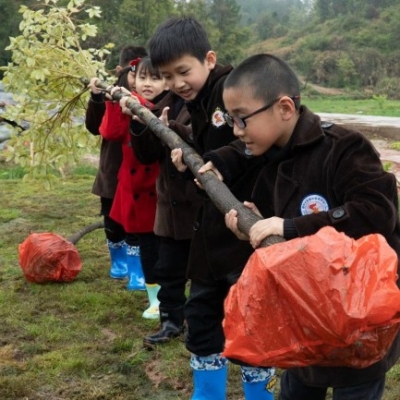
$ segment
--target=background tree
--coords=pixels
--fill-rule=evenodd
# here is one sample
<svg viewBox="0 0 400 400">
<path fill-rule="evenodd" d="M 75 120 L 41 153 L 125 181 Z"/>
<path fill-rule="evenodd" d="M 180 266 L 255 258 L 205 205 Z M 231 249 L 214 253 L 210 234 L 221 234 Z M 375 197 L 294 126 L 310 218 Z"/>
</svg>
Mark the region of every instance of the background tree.
<svg viewBox="0 0 400 400">
<path fill-rule="evenodd" d="M 171 16 L 175 13 L 173 0 L 123 0 L 120 6 L 120 10 L 119 23 L 121 30 L 124 34 L 122 37 L 124 42 L 129 43 L 133 42 L 145 46 L 148 40 L 158 24 L 160 24 L 167 16 Z"/>
<path fill-rule="evenodd" d="M 210 19 L 214 21 L 215 25 L 218 29 L 218 37 L 213 40 L 212 44 L 218 52 L 218 61 L 223 64 L 234 64 L 244 59 L 246 55 L 246 51 L 245 50 L 251 40 L 251 29 L 244 27 L 239 27 L 241 15 L 240 14 L 240 7 L 235 0 L 215 0 L 211 2 L 209 14 Z"/>
<path fill-rule="evenodd" d="M 123 40 L 119 40 L 119 21 L 121 0 L 86 0 L 87 7 L 99 7 L 101 11 L 101 18 L 90 21 L 98 27 L 96 36 L 88 38 L 84 45 L 95 48 L 101 47 L 106 43 L 112 42 L 118 47 Z M 85 18 L 84 14 L 81 18 Z M 118 54 L 118 49 L 115 50 Z M 60 2 L 59 5 L 63 5 Z M 116 64 L 112 66 L 115 67 Z"/>
<path fill-rule="evenodd" d="M 316 61 L 329 59 L 334 52 L 340 51 L 347 54 L 341 55 L 335 68 L 329 68 L 330 79 L 323 79 L 319 82 L 328 85 L 335 81 L 342 87 L 349 86 L 361 90 L 365 90 L 364 82 L 371 81 L 359 67 L 357 52 L 373 48 L 377 51 L 384 64 L 374 73 L 378 78 L 372 90 L 383 90 L 387 85 L 379 85 L 379 79 L 400 79 L 394 72 L 392 60 L 400 38 L 400 3 L 396 0 L 215 0 L 86 0 L 85 4 L 89 7 L 99 6 L 102 10 L 102 16 L 95 22 L 99 33 L 82 43 L 82 48 L 100 48 L 110 41 L 115 45 L 105 63 L 110 70 L 117 64 L 119 51 L 124 45 L 132 43 L 145 45 L 157 25 L 168 17 L 176 15 L 191 15 L 200 20 L 208 32 L 213 48 L 217 51 L 220 62 L 236 64 L 246 56 L 259 51 L 271 51 L 284 58 L 296 68 L 298 73 L 312 80 L 320 80 L 324 65 L 317 65 Z M 21 16 L 16 10 L 21 2 L 35 10 L 43 6 L 43 1 L 31 0 L 0 0 L 0 8 L 4 21 L 0 28 L 4 33 L 0 37 L 6 47 L 9 40 L 7 35 L 16 35 Z M 0 47 L 0 59 L 3 66 L 10 60 L 11 53 Z M 345 78 L 342 73 L 353 63 L 357 74 Z M 69 0 L 60 0 L 56 3 L 60 6 L 66 6 Z M 78 15 L 83 21 L 88 20 L 88 16 L 82 12 Z"/>
<path fill-rule="evenodd" d="M 15 137 L 10 147 L 10 157 L 24 165 L 30 165 L 37 175 L 46 174 L 46 170 L 57 168 L 75 159 L 83 146 L 94 146 L 81 125 L 73 123 L 83 118 L 85 100 L 76 101 L 75 119 L 69 119 L 65 104 L 74 104 L 73 99 L 79 99 L 79 90 L 76 85 L 77 76 L 91 76 L 101 74 L 105 64 L 110 70 L 117 65 L 120 48 L 127 44 L 145 45 L 157 25 L 170 16 L 193 15 L 203 24 L 218 55 L 219 62 L 236 64 L 246 56 L 260 52 L 271 52 L 287 60 L 305 81 L 348 89 L 360 96 L 380 95 L 393 99 L 400 99 L 400 85 L 398 43 L 400 39 L 400 3 L 395 0 L 178 0 L 15 0 L 0 0 L 0 10 L 2 17 L 0 41 L 0 61 L 6 74 L 4 81 L 10 91 L 18 95 L 18 105 L 8 108 L 8 118 L 19 123 L 23 120 L 30 122 L 30 129 L 20 137 Z M 48 118 L 57 112 L 61 114 L 61 118 Z M 108 41 L 115 43 L 115 47 L 107 46 Z M 22 13 L 16 12 L 23 2 Z M 64 154 L 59 148 L 67 148 Z M 18 29 L 21 21 L 21 35 Z"/>
<path fill-rule="evenodd" d="M 0 49 L 5 49 L 9 42 L 9 37 L 18 34 L 19 19 L 14 17 L 17 15 L 19 6 L 17 2 L 6 0 L 0 0 L 0 14 L 2 17 L 2 22 L 0 25 Z M 9 60 L 10 62 L 11 54 L 4 50 L 0 52 L 0 65 L 6 65 Z M 0 78 L 2 77 L 2 73 L 0 70 Z"/>
<path fill-rule="evenodd" d="M 332 17 L 332 1 L 330 0 L 316 0 L 315 3 L 315 9 L 317 14 L 320 19 L 320 21 L 324 22 Z"/>
<path fill-rule="evenodd" d="M 75 162 L 84 151 L 90 151 L 97 143 L 85 130 L 83 120 L 87 98 L 81 96 L 83 85 L 79 83 L 79 78 L 95 76 L 105 77 L 103 57 L 108 53 L 108 49 L 83 49 L 81 45 L 88 37 L 96 35 L 97 27 L 77 18 L 84 10 L 89 18 L 100 17 L 100 11 L 97 7 L 84 9 L 84 0 L 71 0 L 66 7 L 56 7 L 57 0 L 45 0 L 46 6 L 35 11 L 21 5 L 22 20 L 20 24 L 21 35 L 11 39 L 11 44 L 6 48 L 12 52 L 12 61 L 5 69 L 4 83 L 6 89 L 16 95 L 16 105 L 7 105 L 5 117 L 20 124 L 24 121 L 28 123 L 29 128 L 23 132 L 22 137 L 15 134 L 7 148 L 7 158 L 23 166 L 29 166 L 29 175 L 36 177 L 46 176 L 48 183 L 53 172 Z"/>
</svg>

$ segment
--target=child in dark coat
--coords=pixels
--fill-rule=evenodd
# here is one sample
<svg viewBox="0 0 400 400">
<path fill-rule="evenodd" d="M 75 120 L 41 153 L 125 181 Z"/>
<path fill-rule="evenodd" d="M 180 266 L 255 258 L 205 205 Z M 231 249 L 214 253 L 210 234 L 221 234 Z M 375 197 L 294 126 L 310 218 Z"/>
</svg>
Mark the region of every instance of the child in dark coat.
<svg viewBox="0 0 400 400">
<path fill-rule="evenodd" d="M 92 189 L 92 193 L 100 197 L 100 214 L 104 217 L 105 233 L 111 261 L 110 276 L 115 279 L 121 279 L 128 276 L 128 272 L 126 258 L 126 253 L 127 249 L 125 241 L 125 231 L 121 225 L 109 217 L 118 182 L 117 177 L 122 161 L 122 155 L 121 142 L 109 140 L 103 138 L 101 142 L 99 162 L 99 166 Z M 89 85 L 91 94 L 86 112 L 85 125 L 88 131 L 95 136 L 100 135 L 99 128 L 104 115 L 106 106 L 104 94 L 95 84 L 98 78 L 93 78 Z M 128 45 L 123 48 L 120 53 L 119 63 L 115 69 L 117 76 L 121 74 L 126 75 L 126 80 L 130 80 L 134 86 L 135 78 L 135 72 L 130 69 L 129 61 L 148 55 L 144 47 Z"/>
<path fill-rule="evenodd" d="M 263 168 L 257 175 L 254 187 L 245 205 L 261 214 L 263 219 L 255 223 L 251 228 L 248 236 L 239 231 L 237 225 L 237 212 L 233 209 L 225 216 L 227 225 L 239 238 L 249 241 L 254 248 L 258 247 L 262 240 L 271 235 L 278 235 L 288 239 L 314 234 L 323 226 L 331 226 L 355 239 L 373 233 L 378 233 L 384 236 L 391 247 L 400 255 L 400 226 L 398 214 L 398 196 L 395 177 L 384 170 L 378 155 L 370 141 L 360 133 L 326 122 L 321 122 L 319 117 L 304 106 L 300 106 L 300 90 L 296 75 L 284 61 L 272 55 L 262 54 L 250 57 L 239 65 L 225 81 L 223 97 L 226 109 L 225 120 L 240 140 L 205 155 L 206 164 L 199 171 L 211 170 L 222 175 L 226 184 L 230 185 L 241 176 L 252 158 L 263 160 Z M 333 387 L 333 399 L 338 400 L 378 400 L 382 398 L 385 384 L 385 374 L 396 362 L 400 355 L 400 334 L 398 334 L 388 352 L 383 359 L 366 368 L 322 367 L 314 366 L 288 369 L 282 374 L 280 400 L 325 400 L 327 387 Z"/>
<path fill-rule="evenodd" d="M 148 128 L 139 133 L 131 130 L 133 148 L 139 160 L 146 165 L 156 161 L 160 161 L 160 172 L 157 182 L 157 207 L 154 228 L 154 232 L 160 238 L 159 253 L 159 259 L 155 269 L 156 279 L 160 286 L 158 294 L 160 314 L 160 328 L 157 332 L 147 335 L 144 339 L 144 346 L 149 348 L 166 343 L 182 334 L 184 330 L 184 305 L 186 301 L 186 273 L 193 228 L 194 217 L 201 202 L 201 197 L 195 185 L 182 174 L 177 171 L 171 160 L 171 150 Z M 171 92 L 152 108 L 152 112 L 157 115 L 186 142 L 191 142 L 192 132 L 190 121 L 190 115 L 183 99 Z"/>
<path fill-rule="evenodd" d="M 191 281 L 189 298 L 184 309 L 188 330 L 186 336 L 186 347 L 191 353 L 191 366 L 193 371 L 194 389 L 192 400 L 212 399 L 217 400 L 226 399 L 227 360 L 221 355 L 224 345 L 222 322 L 224 316 L 223 303 L 230 286 L 235 283 L 252 251 L 250 244 L 239 240 L 225 227 L 224 217 L 205 194 L 200 209 L 195 218 L 193 235 L 190 250 L 187 276 Z M 186 101 L 186 105 L 190 113 L 193 133 L 193 146 L 200 155 L 226 145 L 235 139 L 232 128 L 225 122 L 223 115 L 225 110 L 222 98 L 223 83 L 232 69 L 231 66 L 222 66 L 218 64 L 216 54 L 212 49 L 203 27 L 194 18 L 172 18 L 160 25 L 149 42 L 149 50 L 152 63 L 159 69 L 171 91 Z M 246 399 L 273 399 L 273 393 L 265 391 L 262 398 L 252 392 L 253 382 L 261 382 L 265 387 L 274 374 L 274 368 L 264 368 L 242 367 L 242 375 Z M 232 190 L 239 199 L 244 200 L 249 197 L 254 183 L 245 177 L 232 184 Z M 173 149 L 171 156 L 176 166 L 180 165 L 181 151 Z M 257 163 L 248 167 L 248 172 L 258 167 Z"/>
</svg>

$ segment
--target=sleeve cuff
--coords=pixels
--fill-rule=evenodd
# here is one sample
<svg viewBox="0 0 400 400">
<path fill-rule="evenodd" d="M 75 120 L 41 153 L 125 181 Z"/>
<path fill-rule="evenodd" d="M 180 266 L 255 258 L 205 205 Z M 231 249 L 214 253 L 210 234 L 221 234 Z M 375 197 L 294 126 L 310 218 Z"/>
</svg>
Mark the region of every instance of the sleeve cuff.
<svg viewBox="0 0 400 400">
<path fill-rule="evenodd" d="M 91 93 L 91 100 L 97 103 L 99 103 L 104 102 L 104 97 L 103 93 L 95 94 L 96 93 Z"/>
<path fill-rule="evenodd" d="M 205 153 L 203 157 L 205 163 L 209 161 L 211 161 L 216 169 L 220 172 L 223 177 L 223 180 L 225 184 L 230 185 L 232 181 L 232 177 L 230 172 L 226 165 L 219 156 L 215 153 L 211 151 L 212 152 Z"/>
<path fill-rule="evenodd" d="M 291 239 L 298 237 L 299 235 L 294 223 L 293 219 L 285 219 L 284 222 L 284 238 L 288 240 Z"/>
</svg>

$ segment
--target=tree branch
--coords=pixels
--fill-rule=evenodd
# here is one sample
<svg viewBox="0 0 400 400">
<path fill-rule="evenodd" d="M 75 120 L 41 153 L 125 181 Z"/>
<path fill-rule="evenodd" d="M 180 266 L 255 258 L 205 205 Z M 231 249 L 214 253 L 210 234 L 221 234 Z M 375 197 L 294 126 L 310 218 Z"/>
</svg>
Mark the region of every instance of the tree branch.
<svg viewBox="0 0 400 400">
<path fill-rule="evenodd" d="M 104 222 L 102 221 L 98 221 L 96 222 L 91 224 L 85 227 L 84 228 L 67 239 L 69 241 L 75 245 L 82 237 L 88 233 L 92 232 L 94 230 L 99 229 L 104 227 Z"/>
<path fill-rule="evenodd" d="M 183 153 L 184 161 L 196 178 L 201 184 L 210 198 L 219 210 L 224 214 L 234 208 L 238 213 L 238 226 L 241 231 L 248 234 L 253 225 L 262 218 L 247 208 L 233 195 L 225 184 L 219 180 L 213 172 L 209 171 L 203 174 L 198 173 L 199 168 L 204 165 L 203 159 L 196 153 L 194 149 L 190 146 L 173 131 L 166 126 L 149 110 L 132 99 L 128 99 L 127 106 L 132 112 L 145 122 L 157 137 L 161 140 L 171 149 L 181 148 Z M 263 241 L 260 247 L 265 247 L 277 243 L 285 241 L 281 236 L 270 236 Z M 109 93 L 109 85 L 103 82 L 98 81 L 97 87 Z M 118 91 L 112 95 L 114 101 L 119 101 L 124 95 Z M 81 81 L 87 85 L 89 83 L 85 78 Z"/>
</svg>

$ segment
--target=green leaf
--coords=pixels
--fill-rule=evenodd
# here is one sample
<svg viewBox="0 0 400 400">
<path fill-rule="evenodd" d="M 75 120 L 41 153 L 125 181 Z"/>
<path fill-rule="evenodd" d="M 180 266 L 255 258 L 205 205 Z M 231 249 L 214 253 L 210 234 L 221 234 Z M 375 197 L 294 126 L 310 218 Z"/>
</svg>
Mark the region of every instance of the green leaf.
<svg viewBox="0 0 400 400">
<path fill-rule="evenodd" d="M 5 72 L 3 82 L 6 90 L 14 93 L 15 105 L 7 107 L 4 116 L 19 123 L 25 121 L 29 123 L 29 129 L 18 135 L 14 135 L 10 140 L 6 158 L 27 167 L 28 177 L 47 176 L 54 170 L 61 170 L 75 161 L 84 154 L 98 148 L 98 140 L 88 134 L 82 122 L 85 116 L 85 106 L 88 100 L 88 92 L 84 90 L 80 78 L 96 76 L 96 72 L 106 75 L 105 63 L 103 59 L 109 52 L 110 45 L 90 51 L 82 49 L 82 38 L 97 35 L 97 26 L 85 23 L 77 25 L 71 14 L 84 11 L 84 0 L 73 0 L 68 3 L 69 11 L 64 7 L 56 7 L 57 0 L 47 0 L 40 9 L 32 10 L 22 6 L 23 18 L 20 26 L 22 35 L 10 38 L 9 49 L 12 53 L 12 61 L 4 68 Z M 92 14 L 96 16 L 100 14 L 100 9 L 92 6 Z"/>
</svg>

